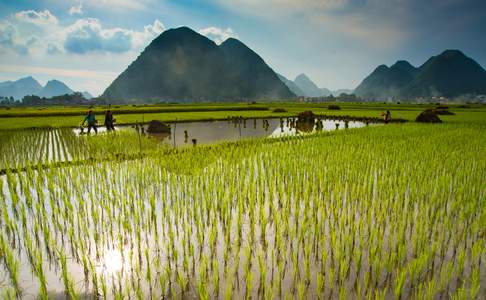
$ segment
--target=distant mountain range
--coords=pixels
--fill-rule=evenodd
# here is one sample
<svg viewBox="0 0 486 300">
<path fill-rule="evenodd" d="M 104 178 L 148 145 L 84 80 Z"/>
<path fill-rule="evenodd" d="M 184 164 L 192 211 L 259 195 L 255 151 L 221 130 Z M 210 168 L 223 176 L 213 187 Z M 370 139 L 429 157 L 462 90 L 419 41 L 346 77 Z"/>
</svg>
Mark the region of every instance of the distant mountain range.
<svg viewBox="0 0 486 300">
<path fill-rule="evenodd" d="M 432 57 L 420 67 L 416 68 L 406 61 L 399 61 L 390 67 L 383 65 L 378 66 L 355 90 L 356 95 L 366 100 L 409 99 L 416 99 L 422 97 L 444 96 L 442 97 L 452 98 L 467 94 L 486 94 L 486 71 L 475 61 L 468 57 L 458 50 L 447 50 L 439 55 Z"/>
<path fill-rule="evenodd" d="M 150 43 L 136 59 L 110 84 L 101 97 L 110 100 L 157 99 L 166 100 L 207 101 L 224 101 L 267 99 L 278 100 L 296 97 L 261 57 L 240 41 L 232 38 L 228 39 L 219 46 L 209 39 L 186 27 L 166 30 Z"/>
<path fill-rule="evenodd" d="M 94 98 L 91 93 L 90 93 L 86 91 L 82 92 L 83 97 L 88 100 L 92 99 L 93 98 Z"/>
<path fill-rule="evenodd" d="M 22 99 L 26 95 L 35 95 L 41 92 L 43 88 L 34 78 L 29 76 L 15 81 L 10 81 L 0 82 L 0 96 L 5 97 L 12 97 L 15 99 Z"/>
<path fill-rule="evenodd" d="M 60 81 L 56 80 L 49 80 L 47 83 L 37 95 L 41 97 L 50 98 L 50 97 L 62 95 L 67 94 L 72 94 L 74 91 L 67 86 L 67 85 Z"/>
<path fill-rule="evenodd" d="M 343 93 L 348 94 L 353 93 L 365 101 L 402 100 L 416 100 L 420 98 L 440 97 L 453 98 L 474 95 L 486 95 L 486 71 L 475 61 L 458 50 L 447 50 L 440 54 L 429 59 L 418 68 L 403 59 L 390 66 L 380 65 L 368 76 L 361 83 L 354 91 L 346 89 L 332 91 L 325 88 L 320 88 L 305 74 L 298 75 L 294 80 L 290 80 L 272 70 L 259 55 L 237 39 L 229 38 L 219 46 L 207 38 L 186 27 L 182 27 L 165 31 L 150 43 L 134 62 L 114 80 L 101 96 L 101 100 L 142 102 L 147 100 L 204 101 L 280 100 L 291 99 L 296 96 L 313 97 L 338 96 Z M 0 97 L 12 97 L 18 100 L 27 95 L 35 95 L 46 98 L 73 93 L 72 89 L 59 80 L 49 80 L 45 86 L 40 85 L 33 77 L 29 76 L 15 81 L 0 82 Z M 87 92 L 81 92 L 86 99 L 93 99 L 92 95 Z"/>
<path fill-rule="evenodd" d="M 290 90 L 292 92 L 297 96 L 304 96 L 305 94 L 303 90 L 293 81 L 288 79 L 282 75 L 281 74 L 277 74 L 279 78 Z"/>
<path fill-rule="evenodd" d="M 320 88 L 304 74 L 301 74 L 296 77 L 294 81 L 297 86 L 303 91 L 305 96 L 310 97 L 314 97 L 327 96 L 331 94 L 331 92 L 327 89 L 323 88 L 323 89 Z"/>
<path fill-rule="evenodd" d="M 343 89 L 332 91 L 326 88 L 320 88 L 305 74 L 301 74 L 296 77 L 293 81 L 288 79 L 282 75 L 278 74 L 281 81 L 284 82 L 291 91 L 298 96 L 311 97 L 324 97 L 332 95 L 337 96 L 343 93 L 350 94 L 354 91 L 350 89 Z"/>
<path fill-rule="evenodd" d="M 74 93 L 74 91 L 61 81 L 57 80 L 49 80 L 45 86 L 40 85 L 39 82 L 32 77 L 28 76 L 14 81 L 10 81 L 0 82 L 0 97 L 12 97 L 17 100 L 21 100 L 24 96 L 33 95 L 46 98 L 51 98 L 51 97 Z M 93 98 L 92 95 L 87 92 L 82 92 L 83 96 L 87 99 Z"/>
<path fill-rule="evenodd" d="M 333 91 L 333 95 L 338 96 L 342 94 L 353 94 L 354 92 L 354 90 L 352 89 L 338 89 Z"/>
</svg>

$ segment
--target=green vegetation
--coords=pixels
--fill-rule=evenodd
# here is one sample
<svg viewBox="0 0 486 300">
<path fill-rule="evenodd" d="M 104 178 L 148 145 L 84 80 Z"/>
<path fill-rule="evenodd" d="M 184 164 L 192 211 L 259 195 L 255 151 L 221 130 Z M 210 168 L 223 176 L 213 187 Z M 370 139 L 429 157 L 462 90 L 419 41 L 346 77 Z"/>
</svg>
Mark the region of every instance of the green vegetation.
<svg viewBox="0 0 486 300">
<path fill-rule="evenodd" d="M 78 116 L 87 113 L 87 111 L 92 109 L 97 114 L 104 114 L 105 111 L 109 109 L 117 114 L 134 114 L 157 113 L 162 113 L 166 112 L 170 113 L 191 112 L 218 111 L 251 111 L 268 110 L 267 106 L 259 105 L 237 104 L 208 104 L 200 105 L 196 104 L 188 105 L 181 104 L 173 105 L 168 104 L 166 105 L 124 105 L 102 106 L 94 106 L 90 107 L 84 106 L 57 106 L 35 107 L 23 107 L 5 108 L 1 110 L 0 117 L 4 118 L 11 117 L 38 117 L 61 116 Z"/>
<path fill-rule="evenodd" d="M 69 162 L 73 164 L 85 163 L 86 160 L 100 160 L 127 159 L 133 157 L 138 157 L 160 151 L 168 151 L 168 147 L 155 139 L 145 135 L 139 135 L 135 130 L 131 131 L 119 131 L 108 134 L 103 134 L 77 137 L 70 128 L 62 128 L 58 129 L 32 129 L 7 131 L 7 130 L 0 131 L 0 139 L 2 142 L 0 145 L 0 172 L 4 172 L 7 169 L 15 170 L 20 168 L 41 166 L 50 167 L 58 166 L 62 162 Z"/>
<path fill-rule="evenodd" d="M 0 294 L 6 297 L 20 297 L 24 294 L 37 294 L 44 299 L 53 290 L 59 290 L 69 297 L 95 293 L 103 298 L 197 297 L 202 298 L 325 298 L 428 299 L 441 298 L 478 299 L 486 293 L 483 268 L 486 257 L 485 206 L 486 150 L 486 114 L 482 108 L 450 108 L 457 115 L 441 116 L 446 122 L 436 125 L 409 123 L 329 132 L 277 139 L 259 139 L 171 150 L 148 138 L 132 132 L 76 137 L 70 129 L 1 131 L 1 164 L 15 168 L 25 166 L 23 171 L 8 170 L 0 179 L 0 279 L 5 278 L 6 285 L 0 287 Z M 416 116 L 425 106 L 363 106 L 340 104 L 343 115 L 369 116 L 390 107 L 394 116 Z M 304 109 L 320 113 L 321 105 L 278 105 L 291 113 Z M 49 162 L 49 157 L 71 157 L 73 163 L 60 166 Z"/>
<path fill-rule="evenodd" d="M 303 111 L 310 110 L 319 115 L 334 115 L 379 118 L 382 111 L 390 110 L 393 118 L 398 118 L 413 121 L 419 113 L 428 108 L 433 108 L 437 105 L 361 103 L 343 103 L 338 103 L 340 110 L 328 110 L 329 103 L 269 103 L 252 105 L 252 104 L 214 104 L 140 105 L 136 106 L 128 105 L 111 106 L 118 124 L 131 124 L 139 122 L 147 122 L 154 119 L 166 122 L 173 121 L 220 120 L 229 117 L 241 116 L 245 118 L 264 118 L 294 116 Z M 83 121 L 83 115 L 91 108 L 87 107 L 48 107 L 44 108 L 0 108 L 0 129 L 11 129 L 41 127 L 77 127 Z M 480 121 L 484 116 L 486 109 L 485 105 L 449 105 L 449 111 L 457 114 L 453 116 L 440 116 L 447 122 L 473 122 Z M 109 106 L 98 106 L 93 108 L 101 125 L 103 123 L 104 112 Z M 272 112 L 276 108 L 284 109 L 288 112 Z"/>
</svg>

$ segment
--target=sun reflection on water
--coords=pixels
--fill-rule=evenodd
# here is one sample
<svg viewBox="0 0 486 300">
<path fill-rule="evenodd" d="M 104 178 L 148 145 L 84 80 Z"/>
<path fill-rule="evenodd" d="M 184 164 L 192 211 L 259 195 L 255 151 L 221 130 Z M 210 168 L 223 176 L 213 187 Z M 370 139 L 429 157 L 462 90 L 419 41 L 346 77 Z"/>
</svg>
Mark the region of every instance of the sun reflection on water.
<svg viewBox="0 0 486 300">
<path fill-rule="evenodd" d="M 113 275 L 120 272 L 126 273 L 129 270 L 128 265 L 127 257 L 126 253 L 121 253 L 119 249 L 110 249 L 103 253 L 105 254 L 101 258 L 98 265 L 98 271 L 99 271 L 107 275 Z"/>
</svg>

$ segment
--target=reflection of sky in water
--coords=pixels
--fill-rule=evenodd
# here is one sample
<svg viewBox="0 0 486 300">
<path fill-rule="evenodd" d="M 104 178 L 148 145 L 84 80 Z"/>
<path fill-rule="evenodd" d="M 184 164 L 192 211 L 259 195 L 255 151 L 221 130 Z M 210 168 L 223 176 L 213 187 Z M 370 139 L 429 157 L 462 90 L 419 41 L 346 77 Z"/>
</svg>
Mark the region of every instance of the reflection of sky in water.
<svg viewBox="0 0 486 300">
<path fill-rule="evenodd" d="M 131 275 L 130 256 L 130 251 L 126 246 L 121 251 L 119 247 L 113 248 L 100 247 L 100 256 L 97 260 L 95 253 L 93 240 L 87 240 L 86 242 L 91 244 L 92 252 L 89 259 L 93 262 L 98 278 L 103 277 L 107 285 L 111 287 L 112 281 L 120 277 L 125 278 Z M 23 246 L 21 250 L 15 249 L 15 254 L 18 258 L 19 264 L 19 284 L 25 292 L 20 299 L 38 299 L 37 292 L 39 289 L 39 282 L 32 272 L 28 256 Z M 64 285 L 62 281 L 60 269 L 56 269 L 55 265 L 47 259 L 47 254 L 43 252 L 43 269 L 48 285 L 48 289 L 49 299 L 67 299 L 64 290 Z M 90 289 L 85 286 L 83 267 L 81 263 L 77 263 L 75 258 L 71 255 L 69 247 L 67 246 L 63 248 L 66 253 L 68 273 L 72 278 L 77 291 L 80 292 L 80 299 L 95 299 L 94 295 L 90 295 Z M 12 200 L 8 184 L 6 175 L 0 175 L 0 192 L 6 204 L 6 211 L 10 219 L 14 219 L 14 212 L 12 208 Z M 45 194 L 45 211 L 48 216 L 52 215 L 49 198 L 49 191 L 47 187 L 41 188 Z M 0 265 L 0 296 L 2 284 L 10 282 L 8 273 Z M 18 199 L 21 203 L 26 201 L 25 195 L 20 194 Z M 32 219 L 27 218 L 27 226 L 33 228 Z M 55 238 L 60 249 L 61 246 L 60 236 Z M 34 192 L 32 196 L 34 201 L 40 201 Z M 43 249 L 44 240 L 41 240 L 41 244 L 39 249 Z M 23 233 L 19 232 L 20 238 L 23 239 Z M 33 175 L 38 174 L 34 170 Z"/>
<path fill-rule="evenodd" d="M 289 126 L 285 120 L 281 127 L 280 125 L 271 133 L 270 137 L 274 137 L 291 136 L 301 132 L 296 129 Z M 338 124 L 338 129 L 345 129 L 345 121 L 326 120 L 322 120 L 322 131 L 329 131 L 336 130 L 336 124 Z M 358 128 L 366 126 L 365 123 L 361 122 L 353 121 L 348 121 L 348 128 Z M 318 131 L 317 126 L 313 125 L 312 133 Z"/>
<path fill-rule="evenodd" d="M 267 125 L 264 119 L 249 119 L 238 124 L 233 122 L 224 121 L 202 122 L 194 122 L 171 124 L 173 130 L 170 136 L 163 139 L 163 142 L 173 145 L 180 146 L 188 146 L 192 145 L 192 139 L 196 139 L 198 144 L 208 144 L 221 141 L 234 141 L 245 138 L 258 137 L 276 137 L 294 135 L 297 133 L 296 129 L 291 127 L 286 118 L 282 119 L 282 124 L 280 119 L 266 119 Z M 344 130 L 344 121 L 323 120 L 323 130 L 336 130 L 336 123 L 340 123 L 339 128 Z M 349 122 L 349 128 L 363 127 L 365 124 L 361 122 Z M 185 132 L 187 132 L 187 139 L 185 133 Z"/>
<path fill-rule="evenodd" d="M 277 118 L 271 119 L 247 119 L 239 122 L 227 121 L 181 122 L 183 123 L 170 123 L 171 127 L 171 134 L 154 134 L 153 136 L 160 140 L 164 143 L 181 147 L 194 145 L 192 141 L 194 138 L 197 144 L 208 144 L 223 141 L 235 141 L 246 138 L 257 137 L 277 137 L 294 135 L 298 133 L 296 129 L 291 127 L 287 118 L 281 119 Z M 344 129 L 345 125 L 345 121 L 326 120 L 322 120 L 322 130 L 327 131 L 336 130 L 336 123 L 339 124 L 339 129 Z M 361 122 L 349 121 L 349 128 L 356 128 L 366 126 Z M 117 126 L 116 130 L 133 130 L 131 126 Z M 98 133 L 105 133 L 107 129 L 103 126 L 98 126 Z M 77 128 L 73 130 L 78 136 L 81 129 Z M 313 131 L 317 131 L 314 125 Z"/>
<path fill-rule="evenodd" d="M 97 132 L 99 133 L 103 133 L 107 132 L 107 130 L 105 126 L 97 126 Z M 120 130 L 131 129 L 131 126 L 117 126 L 116 125 L 115 130 Z M 80 135 L 81 131 L 81 128 L 76 128 L 72 130 L 76 135 Z M 86 134 L 88 129 L 86 127 L 83 128 L 83 133 Z M 89 134 L 93 134 L 97 133 L 93 130 L 95 129 L 91 129 L 91 133 Z"/>
<path fill-rule="evenodd" d="M 97 267 L 98 272 L 102 273 L 106 275 L 110 275 L 115 274 L 122 271 L 126 272 L 129 268 L 127 261 L 122 255 L 119 249 L 111 249 L 106 251 L 101 258 L 98 266 Z M 127 257 L 125 252 L 123 256 Z"/>
</svg>

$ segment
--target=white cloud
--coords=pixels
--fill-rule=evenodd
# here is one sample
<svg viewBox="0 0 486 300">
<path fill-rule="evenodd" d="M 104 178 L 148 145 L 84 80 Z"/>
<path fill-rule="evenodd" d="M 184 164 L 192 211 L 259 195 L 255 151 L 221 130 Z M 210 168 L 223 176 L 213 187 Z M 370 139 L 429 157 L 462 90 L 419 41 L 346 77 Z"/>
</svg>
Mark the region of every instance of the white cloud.
<svg viewBox="0 0 486 300">
<path fill-rule="evenodd" d="M 107 29 L 103 28 L 99 20 L 93 18 L 79 19 L 65 30 L 66 34 L 63 44 L 66 51 L 73 53 L 82 54 L 93 51 L 110 52 L 126 52 L 132 48 L 131 36 L 129 30 L 118 28 Z"/>
<path fill-rule="evenodd" d="M 111 52 L 120 53 L 139 49 L 148 43 L 153 38 L 164 30 L 164 26 L 159 20 L 155 20 L 153 24 L 145 26 L 143 31 L 138 31 L 121 28 L 104 28 L 99 20 L 94 18 L 78 19 L 76 22 L 65 29 L 65 38 L 63 42 L 63 46 L 67 52 L 82 54 L 89 52 Z"/>
<path fill-rule="evenodd" d="M 50 55 L 54 55 L 61 54 L 62 52 L 59 47 L 58 45 L 52 43 L 48 43 L 47 46 L 46 52 Z"/>
<path fill-rule="evenodd" d="M 164 31 L 165 31 L 165 26 L 157 19 L 156 19 L 153 24 L 151 24 L 144 26 L 144 30 L 140 32 L 138 31 L 133 31 L 132 33 L 132 37 L 133 47 L 137 49 L 140 49 L 147 45 L 148 43 L 149 42 Z"/>
<path fill-rule="evenodd" d="M 0 54 L 10 50 L 15 53 L 24 55 L 28 53 L 28 44 L 32 44 L 32 40 L 30 38 L 25 40 L 20 40 L 17 28 L 9 22 L 0 22 Z"/>
<path fill-rule="evenodd" d="M 203 35 L 213 40 L 215 43 L 220 44 L 230 37 L 234 38 L 238 38 L 238 35 L 230 28 L 223 29 L 216 27 L 207 27 L 209 28 L 200 29 L 198 32 Z"/>
<path fill-rule="evenodd" d="M 81 2 L 80 4 L 76 6 L 72 6 L 69 10 L 69 12 L 68 10 L 69 15 L 75 15 L 79 14 L 79 15 L 83 14 L 82 6 Z"/>
<path fill-rule="evenodd" d="M 58 20 L 54 15 L 53 16 L 49 10 L 39 11 L 39 12 L 32 10 L 28 10 L 26 11 L 22 11 L 15 14 L 15 19 L 16 19 L 21 22 L 30 23 L 39 26 L 43 26 L 56 25 L 58 24 Z"/>
<path fill-rule="evenodd" d="M 0 53 L 31 54 L 40 57 L 45 54 L 56 55 L 63 53 L 85 54 L 90 52 L 105 53 L 114 53 L 137 52 L 149 43 L 152 39 L 165 30 L 165 26 L 157 19 L 151 24 L 146 25 L 142 30 L 135 30 L 117 27 L 105 27 L 98 18 L 82 18 L 69 25 L 61 25 L 56 17 L 47 10 L 41 11 L 28 10 L 19 12 L 0 22 Z M 81 11 L 81 4 L 75 10 Z"/>
<path fill-rule="evenodd" d="M 13 44 L 14 42 L 14 37 L 16 33 L 16 31 L 15 27 L 11 24 L 7 22 L 4 22 L 0 23 L 0 45 L 9 46 Z"/>
<path fill-rule="evenodd" d="M 0 22 L 0 33 L 2 42 L 0 42 L 0 52 L 11 52 L 22 55 L 29 54 L 37 55 L 46 52 L 46 45 L 53 42 L 54 36 L 60 29 L 59 22 L 56 16 L 52 14 L 49 10 L 38 11 L 30 10 L 21 11 L 9 16 L 6 20 Z"/>
</svg>

